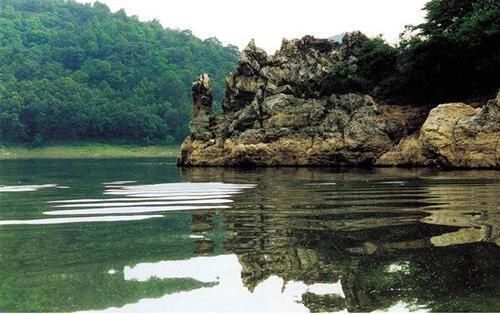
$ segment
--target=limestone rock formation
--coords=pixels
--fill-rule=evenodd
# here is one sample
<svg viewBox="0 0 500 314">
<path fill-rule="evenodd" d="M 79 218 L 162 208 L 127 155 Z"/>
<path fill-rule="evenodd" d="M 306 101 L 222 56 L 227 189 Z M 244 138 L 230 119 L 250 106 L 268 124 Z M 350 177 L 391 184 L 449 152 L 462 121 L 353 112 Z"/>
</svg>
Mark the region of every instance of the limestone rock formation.
<svg viewBox="0 0 500 314">
<path fill-rule="evenodd" d="M 205 114 L 210 114 L 212 111 L 212 103 L 213 99 L 210 80 L 208 74 L 203 74 L 199 76 L 198 80 L 194 82 L 192 87 L 193 97 L 193 117 L 198 117 Z"/>
<path fill-rule="evenodd" d="M 183 143 L 178 163 L 182 166 L 336 166 L 348 165 L 415 166 L 438 165 L 457 167 L 498 167 L 498 146 L 491 143 L 498 142 L 498 99 L 479 111 L 464 104 L 454 104 L 442 105 L 432 110 L 425 122 L 429 108 L 424 106 L 416 107 L 387 105 L 367 95 L 357 94 L 331 94 L 328 88 L 328 76 L 339 62 L 355 69 L 361 45 L 367 38 L 360 33 L 345 34 L 342 43 L 307 36 L 299 40 L 283 41 L 281 49 L 271 56 L 252 42 L 243 50 L 236 71 L 226 78 L 227 87 L 221 116 L 215 117 L 211 114 L 212 95 L 208 76 L 203 75 L 193 84 L 193 119 L 190 130 L 191 134 Z"/>
<path fill-rule="evenodd" d="M 210 80 L 208 74 L 203 74 L 199 76 L 198 80 L 194 82 L 192 87 L 193 107 L 193 117 L 190 126 L 191 137 L 198 140 L 208 140 L 213 136 L 210 129 L 211 125 L 211 118 L 213 97 Z"/>
<path fill-rule="evenodd" d="M 375 164 L 380 165 L 405 166 L 440 166 L 456 168 L 500 168 L 500 96 L 490 101 L 484 107 L 476 109 L 468 105 L 461 103 L 442 104 L 431 110 L 427 119 L 421 128 L 418 135 L 413 135 L 407 138 L 402 139 L 400 143 L 379 158 Z"/>
</svg>

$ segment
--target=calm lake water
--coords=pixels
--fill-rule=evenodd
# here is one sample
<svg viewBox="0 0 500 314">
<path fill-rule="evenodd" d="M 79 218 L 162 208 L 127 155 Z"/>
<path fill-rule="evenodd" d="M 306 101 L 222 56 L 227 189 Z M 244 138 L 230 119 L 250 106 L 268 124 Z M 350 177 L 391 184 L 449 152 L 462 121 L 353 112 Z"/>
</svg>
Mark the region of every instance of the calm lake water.
<svg viewBox="0 0 500 314">
<path fill-rule="evenodd" d="M 413 170 L 391 169 L 355 170 L 293 168 L 240 170 L 228 169 L 178 169 L 172 159 L 135 159 L 131 160 L 70 160 L 0 161 L 0 312 L 149 311 L 295 311 L 299 312 L 344 311 L 412 311 L 425 312 L 500 311 L 500 171 L 464 171 L 440 172 L 427 169 Z"/>
</svg>

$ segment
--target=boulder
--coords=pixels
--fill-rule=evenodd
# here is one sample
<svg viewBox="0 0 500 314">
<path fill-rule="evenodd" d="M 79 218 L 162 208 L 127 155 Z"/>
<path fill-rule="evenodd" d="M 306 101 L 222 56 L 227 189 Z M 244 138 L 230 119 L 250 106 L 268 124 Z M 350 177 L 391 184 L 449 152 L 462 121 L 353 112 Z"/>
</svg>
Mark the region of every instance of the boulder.
<svg viewBox="0 0 500 314">
<path fill-rule="evenodd" d="M 396 145 L 387 152 L 382 155 L 376 160 L 375 165 L 382 166 L 403 166 L 407 167 L 424 166 L 430 165 L 430 161 L 425 157 L 422 143 L 415 134 L 405 138 L 404 138 Z"/>
<path fill-rule="evenodd" d="M 430 111 L 428 117 L 418 133 L 402 139 L 400 143 L 384 154 L 376 161 L 376 165 L 385 166 L 427 166 L 431 165 L 449 168 L 500 168 L 500 96 L 490 101 L 484 106 L 476 109 L 463 103 L 450 103 L 440 105 Z"/>
<path fill-rule="evenodd" d="M 476 109 L 464 104 L 449 104 L 441 105 L 431 111 L 428 118 L 422 127 L 419 138 L 423 145 L 427 155 L 441 165 L 450 167 L 463 168 L 494 168 L 500 166 L 500 96 L 480 108 Z"/>
</svg>

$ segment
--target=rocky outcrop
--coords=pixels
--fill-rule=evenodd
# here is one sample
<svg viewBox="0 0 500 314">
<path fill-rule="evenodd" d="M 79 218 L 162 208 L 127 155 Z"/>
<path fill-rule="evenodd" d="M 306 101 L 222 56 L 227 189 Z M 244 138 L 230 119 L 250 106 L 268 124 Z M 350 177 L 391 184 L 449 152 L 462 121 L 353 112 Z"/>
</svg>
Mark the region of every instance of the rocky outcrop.
<svg viewBox="0 0 500 314">
<path fill-rule="evenodd" d="M 391 122 L 383 118 L 384 105 L 378 104 L 369 96 L 356 94 L 334 95 L 327 98 L 313 99 L 306 99 L 279 93 L 268 97 L 258 106 L 258 112 L 251 106 L 247 106 L 234 115 L 234 119 L 224 120 L 220 118 L 214 126 L 214 134 L 219 134 L 208 140 L 201 138 L 199 134 L 207 134 L 207 129 L 194 119 L 192 126 L 192 136 L 185 141 L 182 147 L 183 156 L 180 161 L 182 165 L 230 166 L 245 165 L 272 166 L 285 165 L 352 165 L 371 164 L 382 154 L 391 148 L 395 137 L 399 134 L 408 134 L 409 128 L 406 121 L 417 116 L 416 110 L 403 113 L 404 109 L 399 109 L 403 114 L 408 116 L 407 120 Z"/>
<path fill-rule="evenodd" d="M 183 142 L 179 166 L 340 166 L 347 165 L 416 166 L 437 165 L 463 167 L 498 167 L 497 146 L 492 148 L 492 143 L 498 140 L 498 109 L 493 102 L 479 111 L 465 105 L 452 104 L 439 106 L 432 110 L 426 121 L 428 106 L 415 107 L 387 105 L 367 95 L 357 94 L 331 94 L 328 87 L 330 74 L 335 71 L 338 64 L 355 69 L 361 45 L 367 38 L 359 32 L 345 35 L 342 43 L 307 36 L 299 40 L 283 41 L 281 49 L 271 56 L 251 42 L 243 51 L 236 71 L 226 78 L 227 88 L 221 116 L 212 116 L 211 111 L 212 96 L 208 76 L 203 75 L 193 84 L 193 120 L 190 127 L 191 135 Z M 487 141 L 487 148 L 482 144 Z"/>
<path fill-rule="evenodd" d="M 490 101 L 485 106 L 476 109 L 463 103 L 453 103 L 440 105 L 430 111 L 429 115 L 418 134 L 402 139 L 399 144 L 383 155 L 376 161 L 376 165 L 405 166 L 440 166 L 456 168 L 500 168 L 500 95 L 495 99 Z"/>
<path fill-rule="evenodd" d="M 207 74 L 204 74 L 199 76 L 198 80 L 194 82 L 192 87 L 193 107 L 193 116 L 190 127 L 191 137 L 196 140 L 202 140 L 200 141 L 208 140 L 213 137 L 213 135 L 210 129 L 213 97 L 210 80 Z"/>
<path fill-rule="evenodd" d="M 207 74 L 203 74 L 194 82 L 192 87 L 193 99 L 193 118 L 198 118 L 206 115 L 212 113 L 212 106 L 213 98 L 210 80 Z"/>
</svg>

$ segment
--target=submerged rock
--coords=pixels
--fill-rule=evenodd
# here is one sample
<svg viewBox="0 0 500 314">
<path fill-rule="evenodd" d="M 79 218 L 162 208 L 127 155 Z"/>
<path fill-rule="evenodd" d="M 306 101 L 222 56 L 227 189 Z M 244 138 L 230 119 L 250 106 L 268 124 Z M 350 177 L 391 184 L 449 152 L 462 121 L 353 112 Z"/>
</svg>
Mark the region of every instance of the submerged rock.
<svg viewBox="0 0 500 314">
<path fill-rule="evenodd" d="M 191 134 L 183 143 L 178 164 L 182 166 L 325 166 L 360 165 L 401 166 L 418 166 L 437 165 L 449 167 L 499 167 L 498 99 L 481 109 L 476 109 L 464 104 L 447 104 L 438 106 L 427 115 L 429 108 L 425 106 L 416 107 L 387 105 L 367 95 L 359 94 L 331 94 L 327 85 L 329 75 L 339 63 L 355 69 L 361 45 L 367 38 L 361 33 L 345 34 L 342 43 L 307 36 L 299 40 L 284 40 L 281 49 L 271 56 L 251 42 L 243 51 L 236 71 L 228 76 L 222 115 L 215 118 L 211 113 L 212 93 L 208 76 L 203 74 L 193 85 L 193 120 L 190 128 Z"/>
</svg>

